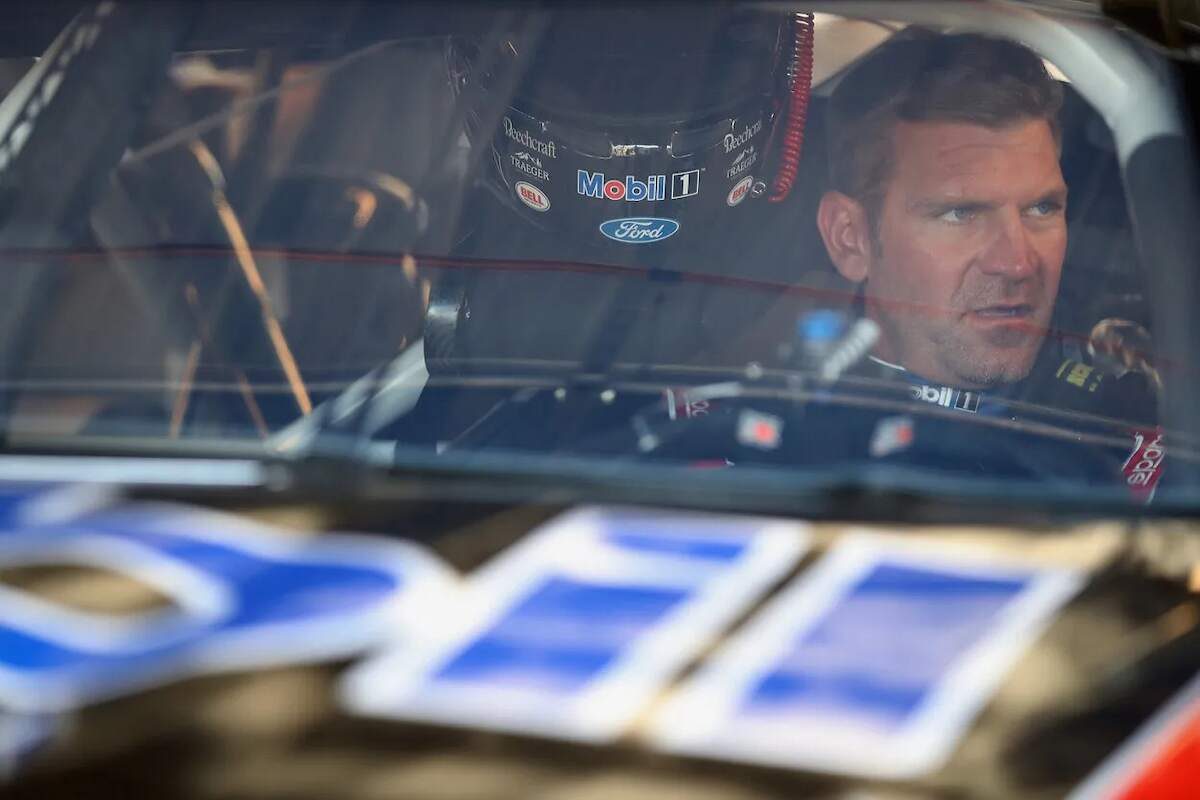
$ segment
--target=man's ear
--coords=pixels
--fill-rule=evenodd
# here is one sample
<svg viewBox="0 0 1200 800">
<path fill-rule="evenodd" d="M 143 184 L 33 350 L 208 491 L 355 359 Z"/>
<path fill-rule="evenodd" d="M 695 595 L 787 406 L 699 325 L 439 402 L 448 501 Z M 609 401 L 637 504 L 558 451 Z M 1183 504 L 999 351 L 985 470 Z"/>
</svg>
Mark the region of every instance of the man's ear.
<svg viewBox="0 0 1200 800">
<path fill-rule="evenodd" d="M 872 251 L 872 241 L 867 214 L 862 204 L 841 192 L 829 191 L 822 196 L 817 213 L 817 224 L 829 255 L 839 273 L 852 283 L 859 283 L 867 278 L 870 270 Z"/>
</svg>

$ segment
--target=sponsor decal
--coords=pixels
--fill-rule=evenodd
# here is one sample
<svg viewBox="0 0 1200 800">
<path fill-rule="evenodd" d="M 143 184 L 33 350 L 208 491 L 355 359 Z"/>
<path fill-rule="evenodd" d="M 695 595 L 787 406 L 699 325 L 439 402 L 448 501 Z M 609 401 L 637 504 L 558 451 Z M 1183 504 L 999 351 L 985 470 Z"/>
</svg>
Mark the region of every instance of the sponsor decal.
<svg viewBox="0 0 1200 800">
<path fill-rule="evenodd" d="M 396 644 L 350 672 L 342 685 L 342 699 L 353 711 L 380 716 L 593 741 L 610 741 L 624 734 L 683 667 L 797 562 L 809 543 L 807 527 L 783 520 L 586 508 L 558 517 L 468 577 L 452 614 L 437 615 L 436 632 L 422 638 L 398 638 Z"/>
<path fill-rule="evenodd" d="M 753 176 L 746 176 L 735 184 L 731 189 L 727 197 L 727 205 L 731 207 L 736 206 L 742 202 L 749 193 L 753 184 Z"/>
<path fill-rule="evenodd" d="M 549 172 L 543 168 L 540 158 L 531 153 L 524 151 L 511 153 L 510 158 L 513 168 L 525 175 L 534 179 L 548 182 L 550 178 Z"/>
<path fill-rule="evenodd" d="M 712 402 L 706 399 L 694 400 L 688 398 L 688 391 L 684 389 L 665 389 L 664 394 L 664 399 L 669 419 L 673 420 L 703 416 L 707 415 L 712 408 Z"/>
<path fill-rule="evenodd" d="M 743 410 L 739 416 L 737 428 L 737 439 L 740 444 L 764 450 L 773 450 L 778 448 L 780 444 L 784 425 L 782 420 L 776 416 L 751 410 Z"/>
<path fill-rule="evenodd" d="M 763 120 L 761 119 L 755 123 L 747 126 L 741 132 L 726 134 L 723 141 L 725 153 L 731 153 L 736 149 L 744 146 L 756 135 L 763 129 Z"/>
<path fill-rule="evenodd" d="M 646 719 L 641 730 L 658 749 L 728 761 L 904 780 L 928 773 L 944 763 L 1015 662 L 1083 582 L 1076 573 L 999 561 L 987 552 L 941 551 L 905 540 L 859 534 L 841 538 L 822 560 L 775 596 L 695 670 Z"/>
<path fill-rule="evenodd" d="M 533 209 L 540 212 L 544 212 L 550 208 L 550 201 L 547 195 L 539 188 L 524 181 L 515 183 L 515 190 L 518 197 L 524 204 Z"/>
<path fill-rule="evenodd" d="M 954 408 L 971 413 L 976 413 L 979 405 L 979 394 L 973 392 L 955 391 Z"/>
<path fill-rule="evenodd" d="M 64 522 L 0 529 L 0 565 L 71 564 L 117 572 L 152 587 L 174 602 L 170 610 L 122 616 L 80 610 L 5 587 L 0 596 L 0 700 L 8 711 L 24 714 L 56 713 L 191 674 L 345 657 L 376 644 L 421 618 L 416 614 L 428 601 L 440 602 L 455 586 L 451 571 L 421 549 L 403 543 L 345 536 L 303 538 L 227 515 L 160 503 L 99 511 Z"/>
<path fill-rule="evenodd" d="M 874 430 L 869 445 L 869 452 L 872 457 L 879 458 L 904 450 L 911 446 L 915 438 L 914 429 L 914 422 L 910 416 L 886 417 L 879 421 Z"/>
<path fill-rule="evenodd" d="M 692 196 L 698 194 L 699 184 L 699 170 L 686 171 L 672 174 L 672 190 L 671 195 L 672 199 L 677 199 Z"/>
<path fill-rule="evenodd" d="M 636 217 L 609 220 L 600 224 L 599 229 L 604 236 L 617 242 L 638 244 L 658 242 L 670 237 L 678 231 L 680 226 L 675 220 L 660 218 Z"/>
<path fill-rule="evenodd" d="M 658 201 L 665 199 L 666 191 L 665 175 L 652 175 L 643 181 L 627 175 L 624 180 L 606 180 L 604 173 L 594 173 L 583 170 L 577 170 L 577 193 L 584 196 L 619 201 L 626 200 L 636 202 L 645 200 Z"/>
<path fill-rule="evenodd" d="M 614 179 L 607 179 L 603 173 L 595 173 L 584 170 L 577 170 L 577 193 L 586 197 L 601 198 L 616 201 L 661 201 L 666 199 L 667 176 L 662 174 L 649 176 L 644 180 L 640 180 L 634 176 L 625 176 L 624 180 Z M 699 169 L 671 174 L 671 199 L 678 199 L 697 195 L 699 187 Z"/>
<path fill-rule="evenodd" d="M 755 147 L 751 145 L 740 152 L 734 159 L 729 169 L 726 170 L 726 179 L 732 179 L 744 173 L 756 163 L 757 159 L 757 153 Z"/>
<path fill-rule="evenodd" d="M 1063 361 L 1056 373 L 1056 377 L 1078 388 L 1085 389 L 1089 392 L 1095 392 L 1098 387 L 1104 379 L 1104 373 L 1098 371 L 1093 367 L 1077 361 L 1068 359 Z"/>
<path fill-rule="evenodd" d="M 530 150 L 550 158 L 556 158 L 556 146 L 554 141 L 543 140 L 536 137 L 523 128 L 515 126 L 509 117 L 504 117 L 502 125 L 505 136 L 511 140 Z"/>
<path fill-rule="evenodd" d="M 981 394 L 976 392 L 966 391 L 945 387 L 922 385 L 909 387 L 913 398 L 919 400 L 947 408 L 951 408 L 970 413 L 977 413 Z"/>
<path fill-rule="evenodd" d="M 1148 504 L 1153 497 L 1157 483 L 1163 471 L 1163 462 L 1166 452 L 1161 431 L 1151 430 L 1149 431 L 1135 431 L 1134 436 L 1134 448 L 1124 464 L 1122 470 L 1127 484 L 1136 500 Z"/>
<path fill-rule="evenodd" d="M 47 524 L 68 519 L 102 507 L 114 501 L 117 493 L 114 488 L 95 484 L 63 484 L 32 482 L 0 482 L 0 526 L 11 526 Z"/>
</svg>

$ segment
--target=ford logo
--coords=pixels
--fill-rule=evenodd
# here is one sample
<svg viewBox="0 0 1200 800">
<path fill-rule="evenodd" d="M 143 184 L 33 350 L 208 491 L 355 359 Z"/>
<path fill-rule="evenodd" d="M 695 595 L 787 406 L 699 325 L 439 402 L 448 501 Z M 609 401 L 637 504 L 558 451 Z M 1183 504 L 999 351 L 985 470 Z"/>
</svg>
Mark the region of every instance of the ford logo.
<svg viewBox="0 0 1200 800">
<path fill-rule="evenodd" d="M 660 241 L 673 235 L 679 230 L 680 224 L 674 220 L 662 218 L 632 217 L 605 221 L 598 226 L 604 236 L 612 240 L 624 243 L 651 243 Z"/>
</svg>

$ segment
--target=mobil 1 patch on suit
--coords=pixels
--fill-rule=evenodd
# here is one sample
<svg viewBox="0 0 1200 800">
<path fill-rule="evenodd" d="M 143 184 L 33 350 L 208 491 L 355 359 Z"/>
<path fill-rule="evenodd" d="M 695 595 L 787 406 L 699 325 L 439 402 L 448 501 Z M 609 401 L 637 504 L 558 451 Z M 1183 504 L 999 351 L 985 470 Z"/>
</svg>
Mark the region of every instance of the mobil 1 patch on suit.
<svg viewBox="0 0 1200 800">
<path fill-rule="evenodd" d="M 349 674 L 343 686 L 344 701 L 353 711 L 372 715 L 586 741 L 605 741 L 618 737 L 684 665 L 688 663 L 759 596 L 790 569 L 807 546 L 808 530 L 796 523 L 762 519 L 585 507 L 551 521 L 474 574 L 454 607 L 443 609 L 422 644 L 399 647 L 364 663 Z"/>
<path fill-rule="evenodd" d="M 895 779 L 916 777 L 940 766 L 1011 667 L 1080 583 L 1075 573 L 999 562 L 992 558 L 943 552 L 887 538 L 856 533 L 836 544 L 829 554 L 771 601 L 667 699 L 647 725 L 647 738 L 658 748 L 677 753 L 777 767 Z"/>
</svg>

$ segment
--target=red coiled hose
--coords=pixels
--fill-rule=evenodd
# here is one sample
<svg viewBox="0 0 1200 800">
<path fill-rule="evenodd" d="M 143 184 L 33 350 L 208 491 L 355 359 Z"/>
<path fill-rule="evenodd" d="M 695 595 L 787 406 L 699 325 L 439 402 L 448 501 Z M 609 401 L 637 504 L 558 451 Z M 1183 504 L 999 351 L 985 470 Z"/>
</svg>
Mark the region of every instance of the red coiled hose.
<svg viewBox="0 0 1200 800">
<path fill-rule="evenodd" d="M 771 202 L 781 202 L 789 196 L 799 168 L 812 81 L 813 63 L 814 19 L 812 12 L 796 12 L 793 19 L 794 36 L 792 53 L 789 65 L 790 94 L 779 166 L 772 187 Z"/>
</svg>

